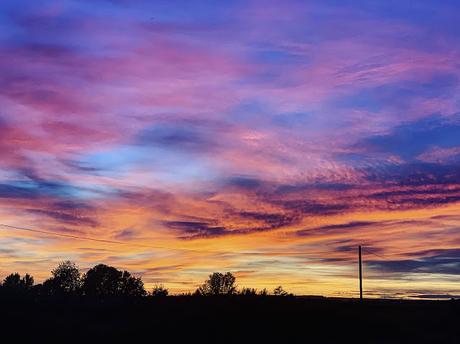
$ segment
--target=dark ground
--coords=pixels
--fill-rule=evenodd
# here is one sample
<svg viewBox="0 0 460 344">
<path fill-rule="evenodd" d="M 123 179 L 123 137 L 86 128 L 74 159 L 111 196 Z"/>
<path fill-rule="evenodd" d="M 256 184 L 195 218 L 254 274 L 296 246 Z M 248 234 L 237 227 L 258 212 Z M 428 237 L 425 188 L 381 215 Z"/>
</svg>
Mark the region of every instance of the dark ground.
<svg viewBox="0 0 460 344">
<path fill-rule="evenodd" d="M 287 343 L 344 343 L 348 342 L 369 343 L 460 343 L 460 301 L 407 301 L 369 300 L 362 303 L 356 300 L 312 299 L 297 297 L 181 297 L 103 300 L 96 300 L 87 298 L 41 299 L 9 298 L 0 299 L 1 315 L 1 343 L 20 342 L 38 343 L 49 342 L 119 343 L 155 342 L 166 343 L 248 343 L 270 342 Z"/>
</svg>

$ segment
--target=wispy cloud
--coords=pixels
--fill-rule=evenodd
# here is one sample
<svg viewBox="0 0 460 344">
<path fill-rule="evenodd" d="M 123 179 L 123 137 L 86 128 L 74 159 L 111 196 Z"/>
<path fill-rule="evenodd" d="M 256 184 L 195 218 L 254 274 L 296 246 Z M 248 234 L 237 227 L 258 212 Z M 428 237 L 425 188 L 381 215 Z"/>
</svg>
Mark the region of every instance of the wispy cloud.
<svg viewBox="0 0 460 344">
<path fill-rule="evenodd" d="M 453 284 L 457 268 L 460 186 L 459 51 L 457 3 L 429 1 L 415 4 L 376 2 L 325 3 L 320 1 L 261 1 L 223 3 L 98 1 L 94 2 L 5 1 L 0 4 L 0 157 L 0 223 L 104 239 L 84 247 L 75 239 L 1 229 L 0 244 L 15 251 L 1 250 L 0 262 L 19 270 L 27 260 L 37 278 L 44 278 L 54 263 L 62 258 L 80 259 L 84 268 L 98 262 L 121 264 L 140 273 L 148 283 L 165 282 L 175 291 L 190 289 L 213 269 L 240 271 L 244 283 L 263 288 L 274 278 L 296 292 L 349 293 L 354 275 L 355 247 L 361 244 L 389 257 L 387 261 L 369 260 L 367 265 L 374 293 L 398 293 L 394 275 L 406 274 L 413 284 L 406 293 L 454 295 L 460 292 Z M 427 273 L 433 293 L 419 277 Z"/>
</svg>

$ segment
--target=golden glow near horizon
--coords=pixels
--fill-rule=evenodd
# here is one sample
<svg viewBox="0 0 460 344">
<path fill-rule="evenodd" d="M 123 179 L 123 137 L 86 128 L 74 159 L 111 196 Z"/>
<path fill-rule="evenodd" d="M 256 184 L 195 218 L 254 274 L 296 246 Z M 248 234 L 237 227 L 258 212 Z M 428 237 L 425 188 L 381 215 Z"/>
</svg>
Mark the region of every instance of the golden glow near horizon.
<svg viewBox="0 0 460 344">
<path fill-rule="evenodd" d="M 25 231 L 2 228 L 0 235 L 2 242 L 9 242 L 8 251 L 21 252 L 20 256 L 12 254 L 0 258 L 1 275 L 16 271 L 32 273 L 39 282 L 49 276 L 49 270 L 61 260 L 72 259 L 79 263 L 83 272 L 98 261 L 131 271 L 143 277 L 147 288 L 152 288 L 155 284 L 162 283 L 174 293 L 191 292 L 213 271 L 231 271 L 236 275 L 239 286 L 271 290 L 279 284 L 297 294 L 353 297 L 357 295 L 357 245 L 361 244 L 370 251 L 364 253 L 365 292 L 368 297 L 415 297 L 428 291 L 432 294 L 455 294 L 458 290 L 457 281 L 450 276 L 442 273 L 425 272 L 409 273 L 382 269 L 378 264 L 396 261 L 414 260 L 421 251 L 456 249 L 455 240 L 447 241 L 444 234 L 459 226 L 458 206 L 452 205 L 437 208 L 383 212 L 359 212 L 322 218 L 310 218 L 297 225 L 276 230 L 193 239 L 177 239 L 151 227 L 136 228 L 136 235 L 125 238 L 118 238 L 115 230 L 108 235 L 101 235 L 110 232 L 105 229 L 93 228 L 84 234 L 68 234 L 83 237 L 97 238 L 108 242 L 75 239 Z M 140 222 L 143 215 L 139 212 L 129 223 L 129 216 L 112 218 L 108 227 L 121 228 Z"/>
</svg>

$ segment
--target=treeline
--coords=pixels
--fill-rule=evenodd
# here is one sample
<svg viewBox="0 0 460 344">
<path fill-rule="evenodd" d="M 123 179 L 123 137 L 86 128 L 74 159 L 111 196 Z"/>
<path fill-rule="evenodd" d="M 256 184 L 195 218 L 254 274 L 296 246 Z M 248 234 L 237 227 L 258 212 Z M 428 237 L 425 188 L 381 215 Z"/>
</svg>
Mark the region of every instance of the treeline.
<svg viewBox="0 0 460 344">
<path fill-rule="evenodd" d="M 161 285 L 156 285 L 150 292 L 146 291 L 142 278 L 134 276 L 126 270 L 122 271 L 104 264 L 99 264 L 90 269 L 85 273 L 81 273 L 77 265 L 70 261 L 64 261 L 51 271 L 52 276 L 40 284 L 35 284 L 32 276 L 28 274 L 22 276 L 18 273 L 13 273 L 7 276 L 0 285 L 0 292 L 9 294 L 22 295 L 29 294 L 39 296 L 81 296 L 104 297 L 142 297 L 146 296 L 159 297 L 168 297 L 169 291 Z M 259 291 L 253 288 L 237 289 L 235 276 L 229 272 L 225 273 L 215 272 L 193 293 L 182 295 L 205 296 L 234 295 L 249 296 L 265 296 L 269 295 L 282 296 L 292 296 L 280 286 L 275 288 L 271 294 L 265 289 Z"/>
</svg>

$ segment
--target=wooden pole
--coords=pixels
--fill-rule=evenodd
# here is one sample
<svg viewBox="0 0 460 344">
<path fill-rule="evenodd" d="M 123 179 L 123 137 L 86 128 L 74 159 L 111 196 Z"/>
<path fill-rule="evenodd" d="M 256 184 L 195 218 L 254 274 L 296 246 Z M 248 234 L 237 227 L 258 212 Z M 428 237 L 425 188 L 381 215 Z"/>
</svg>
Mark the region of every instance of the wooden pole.
<svg viewBox="0 0 460 344">
<path fill-rule="evenodd" d="M 359 246 L 359 279 L 360 297 L 360 301 L 364 300 L 363 299 L 362 279 L 362 257 L 361 246 Z"/>
</svg>

